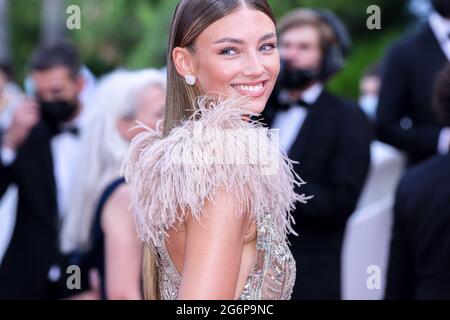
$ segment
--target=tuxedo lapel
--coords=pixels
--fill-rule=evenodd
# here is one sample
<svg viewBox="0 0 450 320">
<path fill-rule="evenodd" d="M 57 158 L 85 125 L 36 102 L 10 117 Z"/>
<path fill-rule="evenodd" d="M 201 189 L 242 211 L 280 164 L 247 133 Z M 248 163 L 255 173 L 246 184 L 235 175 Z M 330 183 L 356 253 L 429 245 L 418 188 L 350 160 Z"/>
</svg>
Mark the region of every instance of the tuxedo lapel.
<svg viewBox="0 0 450 320">
<path fill-rule="evenodd" d="M 33 130 L 30 134 L 30 138 L 20 152 L 20 170 L 18 170 L 21 176 L 19 182 L 24 191 L 23 194 L 30 198 L 29 206 L 34 206 L 33 210 L 38 211 L 47 216 L 47 220 L 50 214 L 57 213 L 56 185 L 55 181 L 53 160 L 50 143 L 51 139 L 51 133 L 47 126 L 41 121 Z M 58 222 L 52 219 L 51 223 Z"/>
<path fill-rule="evenodd" d="M 426 48 L 426 52 L 429 52 L 430 55 L 427 62 L 430 63 L 440 65 L 444 63 L 448 60 L 447 57 L 443 51 L 441 46 L 439 42 L 429 24 L 427 24 L 422 35 L 424 46 Z M 422 53 L 417 53 L 420 54 Z"/>
<path fill-rule="evenodd" d="M 433 124 L 437 125 L 438 121 L 435 114 L 430 106 L 433 87 L 437 72 L 443 67 L 448 60 L 430 26 L 426 25 L 419 37 L 417 38 L 418 46 L 413 50 L 416 51 L 414 61 L 417 72 L 414 73 L 411 80 L 413 101 L 413 106 L 415 110 L 415 117 L 414 121 L 420 121 L 423 123 Z"/>
<path fill-rule="evenodd" d="M 51 147 L 51 135 L 47 135 L 49 136 L 43 141 L 43 147 L 42 158 L 43 162 L 42 167 L 44 168 L 42 173 L 43 173 L 41 178 L 44 183 L 46 187 L 45 193 L 47 194 L 49 203 L 56 213 L 58 212 L 57 203 L 57 195 L 55 175 L 54 164 Z"/>
<path fill-rule="evenodd" d="M 309 109 L 308 113 L 305 118 L 303 123 L 291 147 L 288 152 L 288 156 L 293 159 L 300 158 L 309 153 L 310 147 L 314 144 L 316 139 L 315 137 L 319 136 L 318 131 L 322 127 L 319 125 L 323 107 L 324 92 L 322 92 L 316 101 Z"/>
</svg>

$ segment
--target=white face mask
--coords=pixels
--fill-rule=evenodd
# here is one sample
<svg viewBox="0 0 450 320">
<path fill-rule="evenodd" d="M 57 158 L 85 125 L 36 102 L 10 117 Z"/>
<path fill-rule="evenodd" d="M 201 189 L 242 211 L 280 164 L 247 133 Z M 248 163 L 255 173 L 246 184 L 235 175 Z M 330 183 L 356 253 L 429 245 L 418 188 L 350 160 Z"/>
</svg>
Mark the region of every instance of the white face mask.
<svg viewBox="0 0 450 320">
<path fill-rule="evenodd" d="M 359 100 L 359 104 L 362 109 L 370 119 L 375 119 L 376 115 L 376 112 L 378 104 L 378 96 L 373 94 L 368 94 L 361 96 Z"/>
</svg>

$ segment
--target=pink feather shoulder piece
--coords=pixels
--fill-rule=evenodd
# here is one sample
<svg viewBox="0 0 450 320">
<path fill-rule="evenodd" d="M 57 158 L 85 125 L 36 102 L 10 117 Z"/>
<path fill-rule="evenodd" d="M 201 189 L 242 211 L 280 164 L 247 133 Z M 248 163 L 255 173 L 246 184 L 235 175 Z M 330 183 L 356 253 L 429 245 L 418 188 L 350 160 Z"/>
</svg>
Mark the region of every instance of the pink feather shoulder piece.
<svg viewBox="0 0 450 320">
<path fill-rule="evenodd" d="M 132 141 L 128 154 L 122 166 L 122 173 L 131 189 L 133 211 L 135 215 L 138 232 L 143 241 L 152 242 L 154 246 L 160 246 L 158 232 L 164 232 L 178 223 L 183 223 L 188 213 L 199 220 L 204 213 L 205 200 L 212 201 L 219 190 L 226 190 L 232 193 L 237 202 L 237 214 L 248 213 L 257 221 L 263 214 L 270 213 L 278 230 L 284 237 L 289 233 L 296 234 L 292 227 L 295 222 L 291 213 L 297 203 L 305 203 L 310 197 L 294 193 L 294 187 L 305 183 L 293 170 L 292 161 L 281 152 L 278 143 L 278 131 L 269 130 L 257 121 L 249 120 L 245 107 L 248 100 L 243 98 L 213 99 L 206 96 L 202 96 L 196 99 L 196 110 L 193 115 L 171 130 L 167 136 L 163 136 L 161 132 L 148 128 Z"/>
</svg>

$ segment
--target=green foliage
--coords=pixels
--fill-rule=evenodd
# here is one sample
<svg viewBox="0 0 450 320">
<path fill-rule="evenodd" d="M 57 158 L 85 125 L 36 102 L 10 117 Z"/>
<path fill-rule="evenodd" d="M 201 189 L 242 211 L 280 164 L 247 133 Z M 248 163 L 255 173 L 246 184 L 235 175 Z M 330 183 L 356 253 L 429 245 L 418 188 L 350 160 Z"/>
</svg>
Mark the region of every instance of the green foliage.
<svg viewBox="0 0 450 320">
<path fill-rule="evenodd" d="M 293 9 L 302 7 L 317 8 L 324 8 L 330 10 L 339 16 L 346 24 L 353 36 L 363 35 L 367 32 L 366 24 L 366 20 L 369 15 L 365 12 L 370 5 L 376 5 L 380 7 L 382 15 L 382 21 L 383 29 L 388 29 L 404 23 L 410 18 L 407 13 L 406 7 L 408 0 L 325 0 L 269 0 L 276 16 L 279 18 L 287 12 Z"/>
<path fill-rule="evenodd" d="M 365 70 L 369 66 L 375 64 L 380 63 L 385 54 L 386 49 L 390 46 L 395 39 L 402 35 L 404 31 L 402 28 L 394 28 L 384 32 L 380 32 L 380 35 L 360 39 L 354 43 L 353 49 L 351 54 L 349 57 L 343 70 L 332 79 L 328 86 L 333 92 L 352 98 L 357 98 L 359 91 L 359 81 Z"/>
<path fill-rule="evenodd" d="M 81 9 L 81 30 L 67 30 L 67 34 L 78 44 L 84 61 L 95 74 L 100 75 L 118 67 L 136 68 L 155 67 L 162 67 L 165 63 L 170 20 L 178 0 L 62 0 L 68 5 L 78 5 Z M 288 11 L 300 7 L 318 7 L 330 9 L 340 17 L 348 27 L 353 39 L 354 49 L 345 69 L 329 85 L 335 91 L 353 97 L 357 97 L 359 77 L 367 65 L 381 59 L 387 46 L 394 37 L 398 35 L 409 20 L 406 8 L 407 0 L 269 0 L 278 19 Z M 11 0 L 12 52 L 19 76 L 23 76 L 25 63 L 32 50 L 39 42 L 41 0 Z M 382 30 L 373 31 L 366 29 L 367 7 L 373 4 L 380 6 L 382 15 Z M 66 12 L 60 13 L 66 17 Z"/>
<path fill-rule="evenodd" d="M 22 79 L 25 72 L 25 65 L 30 54 L 37 43 L 39 36 L 40 14 L 41 6 L 40 1 L 18 0 L 10 1 L 10 14 L 11 50 L 11 55 L 16 75 L 19 80 Z"/>
<path fill-rule="evenodd" d="M 80 6 L 82 13 L 82 25 L 81 30 L 73 30 L 69 33 L 79 45 L 81 50 L 85 55 L 85 62 L 98 74 L 103 73 L 119 66 L 131 68 L 141 68 L 150 66 L 161 67 L 164 63 L 164 56 L 171 13 L 176 4 L 175 0 L 156 1 L 144 0 L 77 0 L 71 2 Z"/>
</svg>

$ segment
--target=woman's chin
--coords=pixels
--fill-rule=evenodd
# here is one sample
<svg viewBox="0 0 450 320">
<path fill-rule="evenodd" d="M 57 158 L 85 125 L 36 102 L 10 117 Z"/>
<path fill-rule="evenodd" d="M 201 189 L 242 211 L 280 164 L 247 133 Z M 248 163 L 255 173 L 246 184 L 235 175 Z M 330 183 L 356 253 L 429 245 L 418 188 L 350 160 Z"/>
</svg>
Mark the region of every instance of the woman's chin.
<svg viewBox="0 0 450 320">
<path fill-rule="evenodd" d="M 250 106 L 250 112 L 254 114 L 261 114 L 263 111 L 265 107 L 265 105 L 260 103 L 259 104 L 255 103 Z"/>
</svg>

